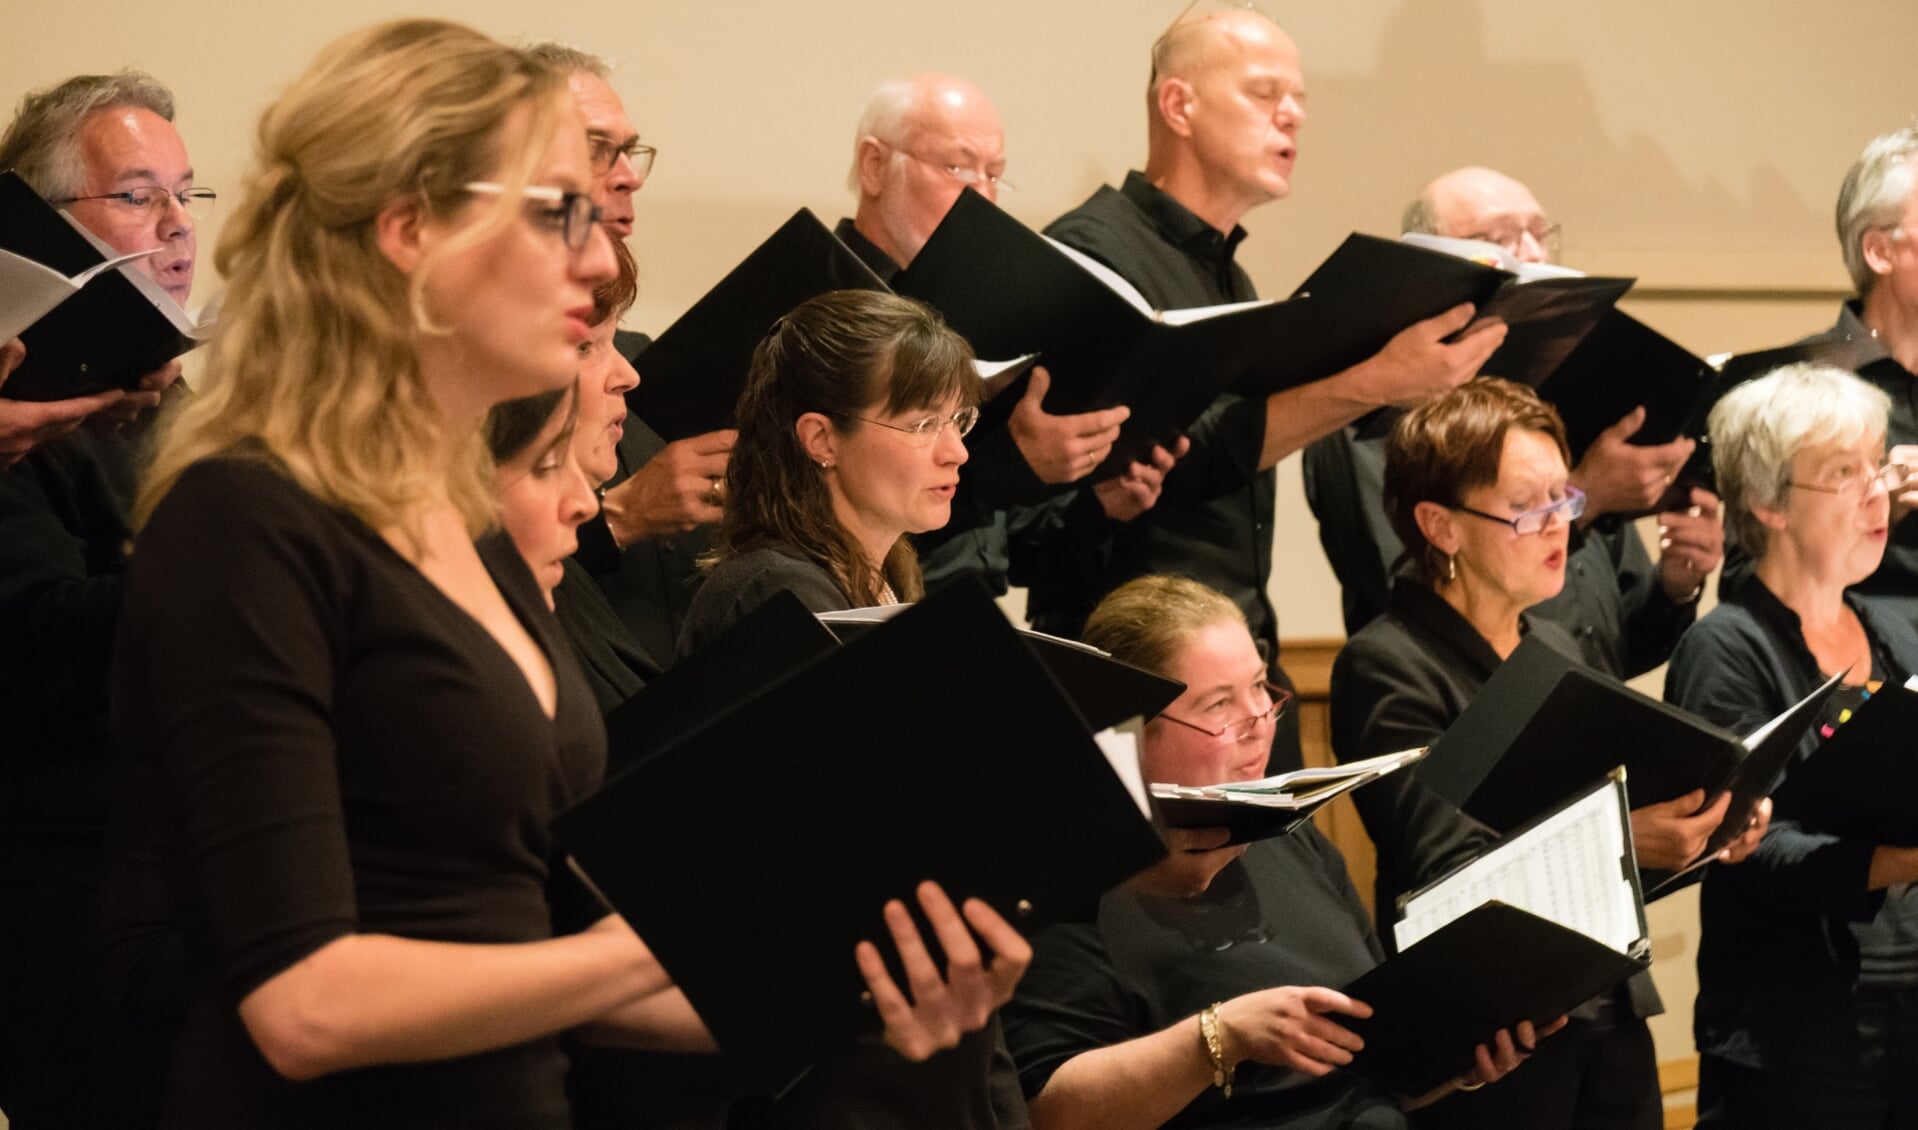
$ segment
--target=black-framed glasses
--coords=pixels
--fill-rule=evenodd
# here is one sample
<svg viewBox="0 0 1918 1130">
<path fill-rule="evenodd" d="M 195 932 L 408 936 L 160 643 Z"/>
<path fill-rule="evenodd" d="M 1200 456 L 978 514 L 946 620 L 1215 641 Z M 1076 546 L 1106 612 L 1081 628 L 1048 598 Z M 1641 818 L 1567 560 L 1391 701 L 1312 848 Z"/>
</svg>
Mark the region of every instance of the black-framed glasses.
<svg viewBox="0 0 1918 1130">
<path fill-rule="evenodd" d="M 1251 737 L 1263 725 L 1276 722 L 1293 698 L 1291 692 L 1268 681 L 1260 684 L 1270 704 L 1264 710 L 1216 729 L 1203 726 L 1162 712 L 1158 718 L 1195 730 L 1216 740 L 1227 739 L 1238 741 Z"/>
<path fill-rule="evenodd" d="M 1510 527 L 1519 536 L 1533 535 L 1544 531 L 1554 516 L 1568 524 L 1583 515 L 1588 499 L 1584 492 L 1567 484 L 1565 496 L 1543 506 L 1531 509 L 1511 517 L 1496 515 L 1461 505 L 1453 507 L 1459 511 Z"/>
<path fill-rule="evenodd" d="M 941 171 L 960 183 L 975 189 L 988 184 L 996 191 L 1017 191 L 1016 186 L 1001 175 L 993 174 L 976 167 L 927 158 L 904 148 L 893 147 L 897 151 L 914 160 Z"/>
<path fill-rule="evenodd" d="M 649 176 L 657 155 L 657 148 L 648 144 L 643 144 L 635 137 L 622 143 L 602 135 L 593 134 L 588 136 L 590 169 L 594 176 L 603 176 L 611 172 L 621 156 L 626 157 L 632 164 L 636 174 L 642 180 Z"/>
<path fill-rule="evenodd" d="M 1870 474 L 1861 476 L 1856 474 L 1857 465 L 1849 465 L 1838 470 L 1832 477 L 1843 481 L 1826 484 L 1817 484 L 1788 479 L 1788 486 L 1824 493 L 1843 496 L 1859 493 L 1861 501 L 1869 496 L 1871 485 L 1882 485 L 1888 493 L 1897 493 L 1911 485 L 1915 477 L 1912 469 L 1900 462 L 1887 461 Z"/>
<path fill-rule="evenodd" d="M 964 438 L 975 427 L 980 417 L 980 410 L 976 407 L 964 407 L 947 416 L 929 415 L 909 425 L 899 425 L 861 416 L 839 413 L 844 418 L 852 419 L 906 434 L 920 444 L 928 446 L 948 427 L 954 428 L 958 436 Z"/>
<path fill-rule="evenodd" d="M 217 193 L 214 189 L 197 187 L 176 192 L 156 186 L 148 186 L 114 193 L 67 197 L 55 202 L 62 205 L 87 200 L 111 201 L 138 212 L 155 214 L 164 212 L 170 203 L 176 203 L 185 211 L 197 219 L 205 216 L 211 212 L 217 200 Z"/>
<path fill-rule="evenodd" d="M 574 251 L 582 250 L 590 239 L 594 227 L 601 222 L 602 212 L 588 194 L 549 186 L 530 185 L 523 188 L 522 194 L 526 200 L 547 206 L 531 209 L 534 218 L 541 223 L 560 232 L 567 248 Z M 507 192 L 506 186 L 493 182 L 469 182 L 463 186 L 466 191 L 488 195 L 501 195 Z"/>
</svg>

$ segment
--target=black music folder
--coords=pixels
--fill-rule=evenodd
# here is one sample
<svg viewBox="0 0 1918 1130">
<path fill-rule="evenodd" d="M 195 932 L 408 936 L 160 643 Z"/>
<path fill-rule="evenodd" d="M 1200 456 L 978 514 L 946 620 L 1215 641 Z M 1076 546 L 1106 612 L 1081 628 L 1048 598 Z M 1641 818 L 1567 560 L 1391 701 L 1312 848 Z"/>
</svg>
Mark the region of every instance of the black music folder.
<svg viewBox="0 0 1918 1130">
<path fill-rule="evenodd" d="M 1906 846 L 1918 845 L 1918 727 L 1918 691 L 1911 685 L 1886 684 L 1850 713 L 1807 759 L 1794 768 L 1777 801 L 1782 811 L 1822 831 L 1883 844 Z"/>
<path fill-rule="evenodd" d="M 1308 301 L 1242 303 L 1174 311 L 1155 311 L 1131 285 L 1107 267 L 1028 228 L 969 189 L 963 193 L 907 269 L 892 280 L 895 291 L 933 305 L 982 357 L 1037 356 L 1052 378 L 1044 406 L 1048 412 L 1068 415 L 1125 404 L 1132 410 L 1112 453 L 1091 479 L 1121 474 L 1129 462 L 1143 458 L 1154 443 L 1171 444 L 1222 394 L 1234 390 L 1255 394 L 1281 391 L 1335 371 L 1311 372 L 1292 361 L 1293 343 L 1318 331 L 1315 305 Z M 1000 426 L 1024 394 L 1024 377 L 986 405 L 981 427 Z"/>
<path fill-rule="evenodd" d="M 1542 398 L 1555 405 L 1564 420 L 1574 460 L 1580 459 L 1600 433 L 1643 405 L 1647 417 L 1630 442 L 1640 445 L 1659 445 L 1696 432 L 1693 426 L 1711 386 L 1712 369 L 1705 361 L 1633 317 L 1615 309 L 1608 312 L 1550 375 L 1534 384 Z M 1504 375 L 1488 364 L 1487 373 Z"/>
<path fill-rule="evenodd" d="M 982 588 L 945 589 L 860 638 L 822 654 L 769 686 L 739 685 L 736 701 L 708 723 L 627 769 L 555 822 L 555 833 L 578 867 L 657 954 L 726 1054 L 759 1083 L 777 1086 L 842 1042 L 879 1027 L 852 956 L 861 938 L 892 949 L 881 911 L 887 899 L 911 900 L 917 883 L 932 878 L 956 901 L 981 897 L 1024 933 L 1087 910 L 1102 892 L 1165 856 L 1159 838 L 1070 703 Z"/>
<path fill-rule="evenodd" d="M 807 299 L 838 289 L 888 290 L 884 283 L 812 213 L 802 207 L 634 359 L 641 383 L 626 395 L 630 410 L 669 442 L 733 426 L 735 405 L 745 385 L 753 352 L 777 319 Z"/>
<path fill-rule="evenodd" d="M 139 379 L 199 345 L 205 333 L 171 296 L 135 267 L 102 270 L 18 332 L 26 348 L 26 358 L 5 382 L 4 395 L 9 399 L 41 401 L 64 399 L 114 389 L 131 389 Z M 70 280 L 119 257 L 38 195 L 15 172 L 0 173 L 0 251 L 48 269 L 51 275 Z"/>
<path fill-rule="evenodd" d="M 1523 1020 L 1543 1025 L 1648 967 L 1651 947 L 1635 865 L 1623 771 L 1615 770 L 1602 781 L 1432 885 L 1400 900 L 1394 932 L 1401 952 L 1341 989 L 1375 1009 L 1371 1018 L 1339 1020 L 1366 1041 L 1351 1067 L 1402 1094 L 1421 1095 L 1472 1069 L 1474 1048 Z"/>
<path fill-rule="evenodd" d="M 1288 835 L 1335 798 L 1420 760 L 1427 750 L 1419 748 L 1332 766 L 1306 768 L 1252 781 L 1203 786 L 1154 783 L 1149 786 L 1154 808 L 1161 823 L 1172 828 L 1226 827 L 1230 833 L 1229 845 Z"/>
<path fill-rule="evenodd" d="M 1184 684 L 1137 668 L 1087 644 L 1039 632 L 1014 628 L 1079 712 L 1090 733 L 1109 729 L 1135 718 L 1150 720 L 1185 691 Z M 901 613 L 909 604 L 819 614 L 818 620 L 842 642 L 851 642 Z"/>
<path fill-rule="evenodd" d="M 1549 277 L 1532 277 L 1415 243 L 1353 233 L 1295 291 L 1295 298 L 1309 296 L 1318 302 L 1320 313 L 1310 339 L 1297 343 L 1298 361 L 1320 376 L 1331 375 L 1376 355 L 1400 330 L 1466 302 L 1476 306 L 1481 319 L 1500 317 L 1510 326 L 1506 340 L 1483 371 L 1536 386 L 1545 379 L 1630 288 L 1634 280 L 1559 273 Z"/>
<path fill-rule="evenodd" d="M 1744 740 L 1671 705 L 1650 698 L 1565 656 L 1537 637 L 1527 637 L 1499 668 L 1436 743 L 1417 771 L 1423 781 L 1479 821 L 1500 832 L 1519 826 L 1573 794 L 1582 784 L 1620 764 L 1628 768 L 1634 805 L 1666 802 L 1703 787 L 1710 803 L 1723 790 L 1734 794 L 1728 813 L 1695 864 L 1707 861 L 1745 830 L 1755 806 L 1776 787 L 1793 751 L 1838 683 L 1833 679 Z"/>
<path fill-rule="evenodd" d="M 662 672 L 606 716 L 609 777 L 665 748 L 703 726 L 756 689 L 773 684 L 838 647 L 838 642 L 790 591 L 780 591 L 744 617 L 720 638 Z"/>
</svg>

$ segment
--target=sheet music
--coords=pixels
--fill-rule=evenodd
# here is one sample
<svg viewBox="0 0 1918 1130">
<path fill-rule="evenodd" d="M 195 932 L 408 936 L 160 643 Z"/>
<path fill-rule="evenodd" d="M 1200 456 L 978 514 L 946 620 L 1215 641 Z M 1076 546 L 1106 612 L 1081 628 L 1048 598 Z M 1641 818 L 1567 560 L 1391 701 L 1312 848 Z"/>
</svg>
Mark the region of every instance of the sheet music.
<svg viewBox="0 0 1918 1130">
<path fill-rule="evenodd" d="M 1140 758 L 1140 743 L 1142 724 L 1135 718 L 1126 724 L 1101 731 L 1094 735 L 1094 740 L 1147 819 L 1152 816 Z"/>
<path fill-rule="evenodd" d="M 1514 906 L 1589 936 L 1626 954 L 1642 937 L 1637 896 L 1624 868 L 1632 866 L 1625 830 L 1626 810 L 1622 783 L 1610 781 L 1526 831 L 1514 836 L 1407 902 L 1394 934 L 1400 949 L 1407 948 L 1458 917 L 1492 900 Z"/>
</svg>

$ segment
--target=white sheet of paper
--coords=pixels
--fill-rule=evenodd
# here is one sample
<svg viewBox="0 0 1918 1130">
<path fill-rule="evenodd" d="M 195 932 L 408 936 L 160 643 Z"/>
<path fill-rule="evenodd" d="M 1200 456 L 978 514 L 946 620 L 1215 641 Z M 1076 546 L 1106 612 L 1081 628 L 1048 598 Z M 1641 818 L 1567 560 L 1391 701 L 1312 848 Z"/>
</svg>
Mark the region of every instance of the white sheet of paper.
<svg viewBox="0 0 1918 1130">
<path fill-rule="evenodd" d="M 1140 745 L 1142 725 L 1135 719 L 1125 724 L 1102 731 L 1094 735 L 1095 741 L 1145 817 L 1151 820 L 1151 808 L 1144 780 L 1140 757 Z"/>
<path fill-rule="evenodd" d="M 122 256 L 112 257 L 70 278 L 42 264 L 4 250 L 0 250 L 0 342 L 15 337 L 38 321 L 100 274 L 157 254 L 160 247 Z M 130 278 L 138 272 L 129 272 Z"/>
<path fill-rule="evenodd" d="M 1584 934 L 1625 954 L 1642 936 L 1635 890 L 1623 868 L 1631 865 L 1624 827 L 1626 816 L 1621 790 L 1607 784 L 1527 831 L 1514 836 L 1407 902 L 1394 934 L 1400 949 L 1407 948 L 1455 919 L 1492 900 L 1514 906 Z"/>
</svg>

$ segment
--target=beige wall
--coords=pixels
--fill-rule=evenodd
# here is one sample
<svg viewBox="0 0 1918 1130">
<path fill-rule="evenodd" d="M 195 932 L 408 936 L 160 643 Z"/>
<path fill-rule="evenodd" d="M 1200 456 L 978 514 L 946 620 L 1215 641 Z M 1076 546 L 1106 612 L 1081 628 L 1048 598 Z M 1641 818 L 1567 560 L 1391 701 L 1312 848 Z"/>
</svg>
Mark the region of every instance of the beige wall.
<svg viewBox="0 0 1918 1130">
<path fill-rule="evenodd" d="M 1344 0 L 1280 6 L 1304 54 L 1311 96 L 1294 199 L 1253 214 L 1241 258 L 1266 294 L 1284 294 L 1349 230 L 1391 231 L 1405 198 L 1432 173 L 1466 162 L 1494 164 L 1529 182 L 1566 229 L 1565 261 L 1591 269 L 1641 275 L 1644 295 L 1630 309 L 1701 353 L 1787 341 L 1827 323 L 1844 284 L 1828 220 L 1839 177 L 1866 139 L 1918 112 L 1909 46 L 1918 36 L 1918 5 L 1909 0 L 1611 0 Z M 500 36 L 568 39 L 620 62 L 616 84 L 661 161 L 640 200 L 637 238 L 643 295 L 630 323 L 659 330 L 798 205 L 831 220 L 849 207 L 843 181 L 857 107 L 878 78 L 915 69 L 947 69 L 973 78 L 996 98 L 1008 127 L 1013 213 L 1041 225 L 1142 159 L 1145 47 L 1180 7 L 1176 0 L 980 0 L 960 4 L 897 0 L 708 4 L 422 0 L 404 11 L 462 18 Z M 252 122 L 275 91 L 333 34 L 403 10 L 374 0 L 246 5 L 180 0 L 164 7 L 109 0 L 82 9 L 48 3 L 13 4 L 0 45 L 0 101 L 77 71 L 140 65 L 173 84 L 202 182 L 232 195 L 240 186 Z M 1339 635 L 1336 593 L 1289 462 L 1284 472 L 1275 591 L 1288 636 Z M 1679 1015 L 1660 1036 L 1672 1055 L 1686 1028 Z M 197 297 L 218 289 L 208 265 Z M 1660 932 L 1681 947 L 1684 922 Z"/>
</svg>

